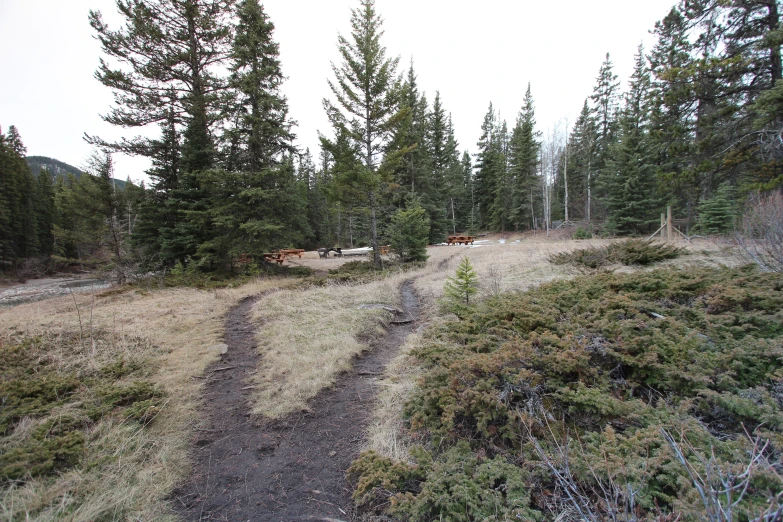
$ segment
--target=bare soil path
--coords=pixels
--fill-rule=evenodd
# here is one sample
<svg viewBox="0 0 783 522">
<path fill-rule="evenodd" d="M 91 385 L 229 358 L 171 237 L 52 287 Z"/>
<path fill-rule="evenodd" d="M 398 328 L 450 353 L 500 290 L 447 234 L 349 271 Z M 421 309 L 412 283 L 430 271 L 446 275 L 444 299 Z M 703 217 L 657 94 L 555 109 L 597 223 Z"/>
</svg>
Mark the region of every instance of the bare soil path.
<svg viewBox="0 0 783 522">
<path fill-rule="evenodd" d="M 401 288 L 403 307 L 414 321 L 406 324 L 392 325 L 385 336 L 372 343 L 370 352 L 355 361 L 352 370 L 340 376 L 335 386 L 321 392 L 311 403 L 312 412 L 297 413 L 275 422 L 250 416 L 247 400 L 252 390 L 249 378 L 259 362 L 253 327 L 247 316 L 257 297 L 248 299 L 230 311 L 226 320 L 226 342 L 229 352 L 208 369 L 205 400 L 209 418 L 208 424 L 194 442 L 196 463 L 192 478 L 174 493 L 173 502 L 178 513 L 184 520 L 259 521 L 289 521 L 298 520 L 331 521 L 351 519 L 351 487 L 344 474 L 359 451 L 374 403 L 376 381 L 415 326 L 420 304 L 409 280 Z"/>
</svg>

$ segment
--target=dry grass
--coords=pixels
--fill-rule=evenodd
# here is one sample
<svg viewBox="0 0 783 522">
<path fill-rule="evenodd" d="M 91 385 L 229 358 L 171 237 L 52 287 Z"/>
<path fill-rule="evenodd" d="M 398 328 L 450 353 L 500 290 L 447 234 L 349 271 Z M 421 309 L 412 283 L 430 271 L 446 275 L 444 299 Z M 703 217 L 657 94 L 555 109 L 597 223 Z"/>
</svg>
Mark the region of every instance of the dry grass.
<svg viewBox="0 0 783 522">
<path fill-rule="evenodd" d="M 261 280 L 236 289 L 205 291 L 190 289 L 168 289 L 149 293 L 129 292 L 104 296 L 79 295 L 53 299 L 20 306 L 1 312 L 0 342 L 7 342 L 13 337 L 83 335 L 85 347 L 76 353 L 49 353 L 48 357 L 58 358 L 62 371 L 83 367 L 97 367 L 130 355 L 147 359 L 150 373 L 148 379 L 163 387 L 169 397 L 158 417 L 146 427 L 108 419 L 97 422 L 89 434 L 88 454 L 84 465 L 55 477 L 35 479 L 5 488 L 0 494 L 0 520 L 68 520 L 72 521 L 115 520 L 168 520 L 173 518 L 165 497 L 189 470 L 188 441 L 200 410 L 201 383 L 195 379 L 216 356 L 205 351 L 223 337 L 223 318 L 227 310 L 242 298 L 279 285 L 277 280 Z M 14 436 L 24 436 L 35 421 L 28 419 L 19 423 Z"/>
<path fill-rule="evenodd" d="M 404 406 L 414 389 L 423 371 L 415 362 L 410 352 L 420 344 L 422 338 L 418 333 L 409 336 L 399 353 L 390 363 L 385 370 L 383 377 L 374 383 L 378 390 L 376 404 L 370 423 L 367 429 L 367 437 L 363 450 L 373 450 L 378 453 L 396 460 L 405 461 L 410 460 L 409 451 L 412 442 L 405 436 L 405 426 L 402 416 Z"/>
<path fill-rule="evenodd" d="M 276 419 L 288 413 L 307 409 L 307 402 L 321 390 L 331 385 L 340 373 L 350 368 L 351 359 L 366 349 L 371 338 L 383 335 L 382 326 L 390 314 L 380 309 L 360 310 L 358 305 L 375 303 L 399 306 L 399 285 L 411 275 L 397 274 L 385 279 L 362 285 L 331 285 L 306 289 L 286 290 L 270 295 L 255 305 L 252 316 L 258 327 L 257 338 L 262 361 L 255 378 L 257 387 L 254 397 L 253 412 Z"/>
</svg>

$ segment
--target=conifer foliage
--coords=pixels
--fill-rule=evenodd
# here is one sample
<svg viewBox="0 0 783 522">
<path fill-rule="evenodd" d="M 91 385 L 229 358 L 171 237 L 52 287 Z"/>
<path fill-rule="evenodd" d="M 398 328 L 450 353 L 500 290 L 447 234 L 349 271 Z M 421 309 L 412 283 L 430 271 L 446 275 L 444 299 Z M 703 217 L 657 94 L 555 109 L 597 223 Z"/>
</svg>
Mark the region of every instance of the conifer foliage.
<svg viewBox="0 0 783 522">
<path fill-rule="evenodd" d="M 446 309 L 461 317 L 469 310 L 472 304 L 471 298 L 478 292 L 479 287 L 478 276 L 468 257 L 463 258 L 458 266 L 454 277 L 449 277 L 444 287 Z"/>
</svg>

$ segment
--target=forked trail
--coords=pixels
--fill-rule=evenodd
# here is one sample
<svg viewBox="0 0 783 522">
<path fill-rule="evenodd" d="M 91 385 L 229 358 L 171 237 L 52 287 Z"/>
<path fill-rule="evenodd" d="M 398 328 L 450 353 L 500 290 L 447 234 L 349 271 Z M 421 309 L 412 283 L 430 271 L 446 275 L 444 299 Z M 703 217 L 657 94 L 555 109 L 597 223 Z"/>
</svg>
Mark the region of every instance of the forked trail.
<svg viewBox="0 0 783 522">
<path fill-rule="evenodd" d="M 264 295 L 245 300 L 229 312 L 226 319 L 226 342 L 229 352 L 207 370 L 205 401 L 209 421 L 195 442 L 195 469 L 188 482 L 176 491 L 173 498 L 175 508 L 183 519 L 232 521 L 349 520 L 351 516 L 351 490 L 344 473 L 358 453 L 374 403 L 376 381 L 414 326 L 416 322 L 391 326 L 386 335 L 373 343 L 371 351 L 355 361 L 351 370 L 340 376 L 334 386 L 321 392 L 310 404 L 312 412 L 297 413 L 276 421 L 265 420 L 250 415 L 248 400 L 252 392 L 250 378 L 259 360 L 253 326 L 247 317 L 252 305 Z M 419 315 L 419 301 L 409 280 L 401 288 L 403 308 L 414 320 Z"/>
</svg>

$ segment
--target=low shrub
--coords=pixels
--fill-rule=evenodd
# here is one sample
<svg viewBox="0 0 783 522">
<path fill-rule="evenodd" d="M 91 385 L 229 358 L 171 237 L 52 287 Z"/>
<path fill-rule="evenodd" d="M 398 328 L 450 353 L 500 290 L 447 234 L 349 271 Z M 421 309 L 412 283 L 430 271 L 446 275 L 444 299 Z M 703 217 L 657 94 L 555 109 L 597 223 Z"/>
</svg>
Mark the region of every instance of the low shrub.
<svg viewBox="0 0 783 522">
<path fill-rule="evenodd" d="M 149 370 L 144 360 L 115 359 L 102 365 L 94 361 L 80 365 L 63 366 L 53 354 L 67 354 L 75 359 L 83 356 L 83 344 L 78 334 L 65 334 L 50 338 L 21 336 L 12 337 L 10 342 L 0 343 L 0 396 L 3 402 L 0 412 L 0 484 L 15 480 L 17 484 L 33 478 L 56 474 L 79 466 L 92 432 L 99 423 L 109 420 L 120 423 L 149 423 L 159 411 L 165 398 L 163 391 L 143 377 Z M 98 344 L 104 343 L 104 332 L 94 331 L 92 340 Z"/>
<path fill-rule="evenodd" d="M 446 512 L 452 520 L 484 520 L 496 513 L 509 518 L 516 508 L 524 519 L 552 518 L 581 506 L 596 516 L 590 520 L 609 519 L 633 510 L 637 520 L 703 519 L 705 508 L 693 484 L 691 472 L 712 481 L 721 474 L 747 486 L 746 494 L 734 509 L 739 521 L 754 517 L 766 509 L 769 495 L 782 490 L 783 400 L 783 274 L 762 274 L 750 266 L 741 269 L 656 271 L 631 274 L 600 274 L 546 284 L 530 292 L 505 294 L 476 306 L 460 321 L 449 322 L 429 332 L 422 347 L 413 352 L 427 371 L 404 411 L 412 437 L 424 443 L 425 459 L 414 457 L 415 468 L 394 468 L 399 463 L 377 461 L 373 476 L 356 467 L 363 493 L 357 495 L 360 504 L 366 492 L 379 487 L 392 502 L 382 511 L 396 520 L 431 520 Z M 478 477 L 503 475 L 490 489 L 515 492 L 500 502 Z M 746 482 L 740 475 L 754 456 L 758 457 Z M 682 448 L 690 470 L 678 460 L 677 447 Z M 674 446 L 663 434 L 676 434 Z M 458 484 L 469 484 L 460 497 Z"/>
<path fill-rule="evenodd" d="M 594 236 L 591 231 L 579 225 L 574 231 L 572 238 L 576 240 L 581 240 L 590 239 Z"/>
<path fill-rule="evenodd" d="M 648 265 L 662 261 L 679 257 L 685 253 L 684 249 L 668 244 L 655 243 L 637 239 L 629 239 L 624 241 L 613 243 L 607 246 L 598 248 L 594 247 L 559 253 L 550 257 L 550 261 L 554 264 L 572 264 L 591 269 L 596 269 L 615 264 L 632 265 Z"/>
</svg>

